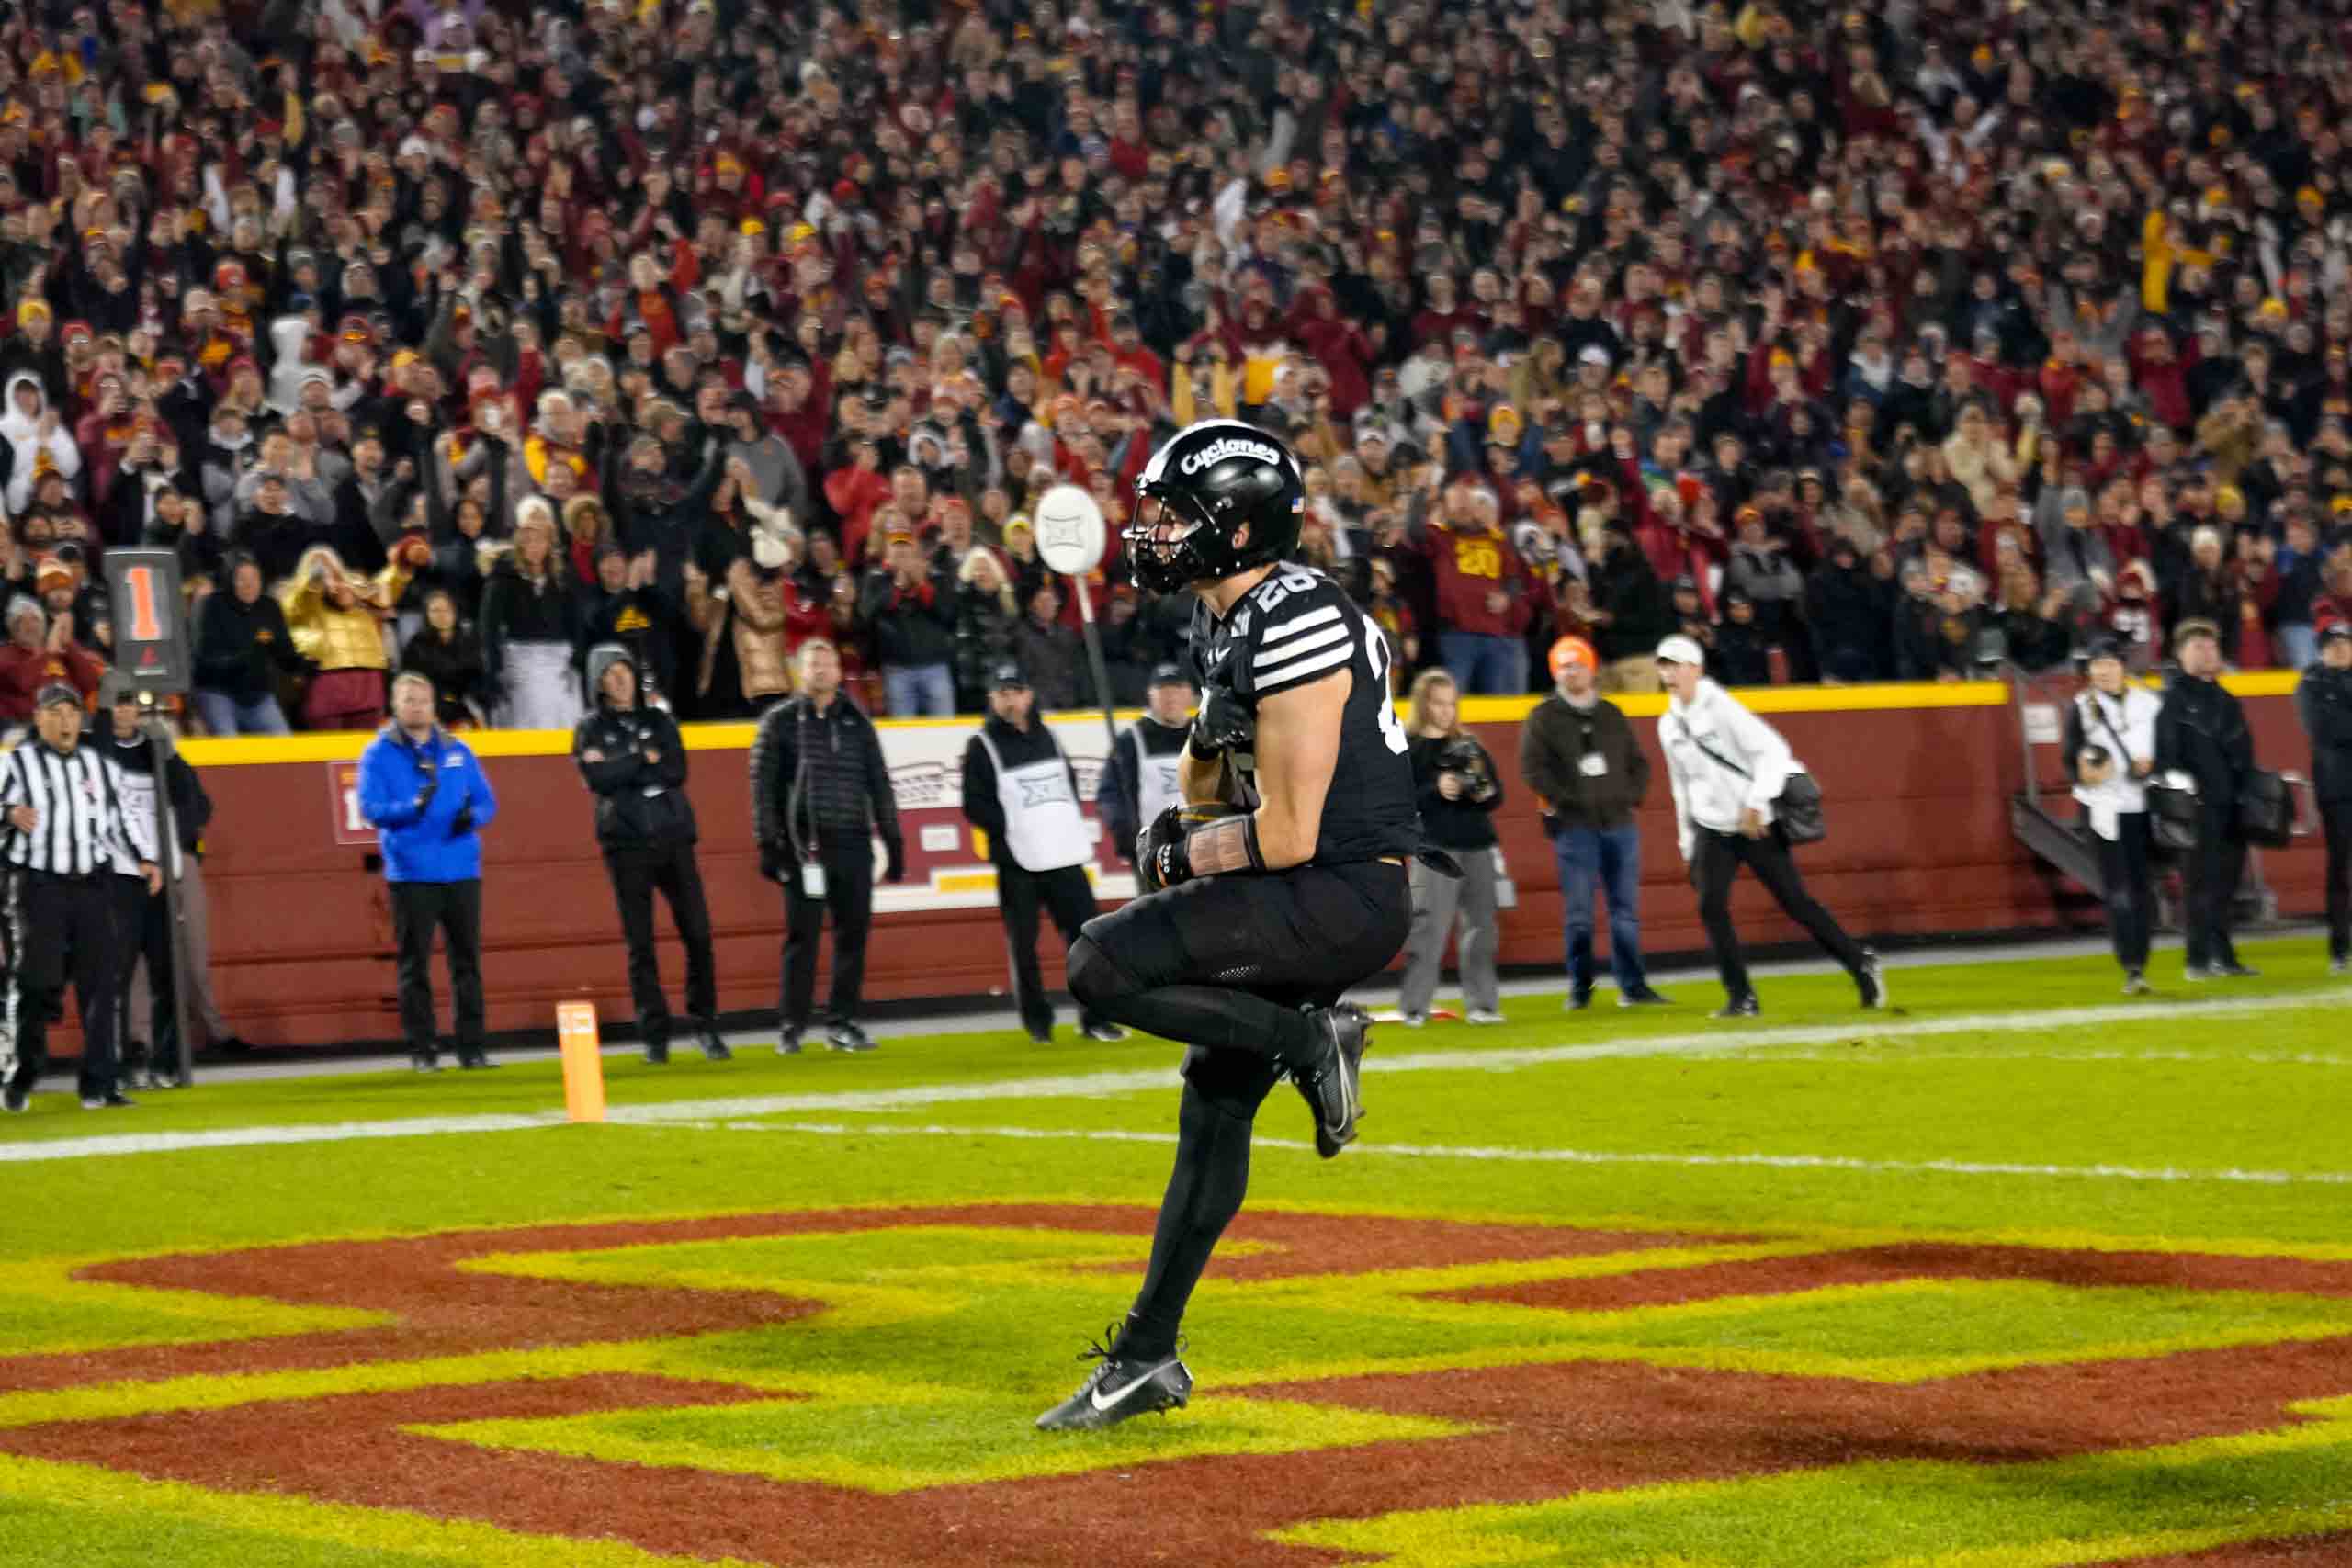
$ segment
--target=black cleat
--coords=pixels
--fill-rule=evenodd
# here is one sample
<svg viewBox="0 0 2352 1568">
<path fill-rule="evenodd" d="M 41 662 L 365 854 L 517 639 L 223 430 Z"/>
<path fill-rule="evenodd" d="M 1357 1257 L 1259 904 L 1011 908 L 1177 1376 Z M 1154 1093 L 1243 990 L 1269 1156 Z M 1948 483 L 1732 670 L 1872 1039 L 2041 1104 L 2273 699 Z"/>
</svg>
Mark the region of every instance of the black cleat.
<svg viewBox="0 0 2352 1568">
<path fill-rule="evenodd" d="M 870 1052 L 879 1048 L 855 1022 L 843 1022 L 835 1025 L 827 1034 L 827 1044 L 830 1049 L 846 1053 Z"/>
<path fill-rule="evenodd" d="M 413 1069 L 419 1074 L 437 1073 L 442 1070 L 437 1055 L 431 1053 L 413 1053 L 411 1058 Z"/>
<path fill-rule="evenodd" d="M 1108 1427 L 1140 1414 L 1181 1408 L 1187 1404 L 1193 1379 L 1176 1354 L 1156 1359 L 1126 1359 L 1117 1352 L 1114 1325 L 1103 1336 L 1112 1345 L 1093 1344 L 1078 1358 L 1100 1362 L 1070 1397 L 1036 1418 L 1035 1428 L 1045 1431 L 1094 1430 Z"/>
<path fill-rule="evenodd" d="M 667 1066 L 670 1060 L 670 1048 L 666 1040 L 648 1040 L 644 1049 L 644 1059 L 648 1065 Z"/>
<path fill-rule="evenodd" d="M 1670 1005 L 1670 999 L 1654 988 L 1645 986 L 1631 991 L 1620 991 L 1618 1004 L 1621 1009 L 1651 1006 L 1662 1006 Z"/>
<path fill-rule="evenodd" d="M 2121 994 L 2127 997 L 2147 996 L 2153 994 L 2153 987 L 2140 969 L 2128 970 Z"/>
<path fill-rule="evenodd" d="M 1733 998 L 1711 1015 L 1714 1019 L 1719 1020 L 1760 1017 L 1760 1004 L 1753 993 L 1742 997 Z"/>
<path fill-rule="evenodd" d="M 700 1047 L 707 1060 L 718 1062 L 732 1061 L 733 1054 L 715 1027 L 706 1021 L 698 1025 L 695 1031 Z"/>
<path fill-rule="evenodd" d="M 84 1095 L 81 1100 L 82 1108 L 86 1111 L 111 1110 L 131 1108 L 137 1103 L 119 1089 L 113 1089 L 101 1096 Z"/>
<path fill-rule="evenodd" d="M 1128 1031 L 1114 1023 L 1099 1021 L 1093 1023 L 1082 1025 L 1080 1032 L 1084 1038 L 1100 1043 L 1122 1043 L 1129 1038 Z"/>
<path fill-rule="evenodd" d="M 1033 1028 L 1027 1029 L 1027 1034 L 1033 1044 L 1045 1045 L 1052 1043 L 1053 1032 L 1051 1026 L 1041 1029 Z"/>
<path fill-rule="evenodd" d="M 0 1090 L 0 1109 L 10 1114 L 20 1114 L 28 1111 L 30 1087 L 11 1085 Z"/>
<path fill-rule="evenodd" d="M 1862 964 L 1855 976 L 1862 1008 L 1869 1010 L 1882 1009 L 1887 1004 L 1888 987 L 1884 979 L 1879 956 L 1873 949 L 1864 948 Z"/>
<path fill-rule="evenodd" d="M 804 1029 L 800 1026 L 789 1026 L 783 1031 L 777 1045 L 777 1054 L 786 1055 L 802 1054 Z"/>
<path fill-rule="evenodd" d="M 1290 1075 L 1316 1117 L 1316 1148 L 1322 1158 L 1334 1158 L 1356 1135 L 1356 1123 L 1363 1114 L 1360 1082 L 1360 1063 L 1370 1043 L 1370 1014 L 1358 1006 L 1345 1004 L 1312 1010 L 1309 1015 L 1320 1049 L 1309 1062 L 1289 1065 Z"/>
<path fill-rule="evenodd" d="M 2251 978 L 2259 976 L 2259 970 L 2233 960 L 2227 963 L 2211 965 L 2211 973 L 2216 978 Z"/>
<path fill-rule="evenodd" d="M 489 1070 L 498 1066 L 487 1055 L 485 1052 L 476 1050 L 469 1053 L 464 1052 L 459 1053 L 459 1066 L 462 1070 Z"/>
</svg>

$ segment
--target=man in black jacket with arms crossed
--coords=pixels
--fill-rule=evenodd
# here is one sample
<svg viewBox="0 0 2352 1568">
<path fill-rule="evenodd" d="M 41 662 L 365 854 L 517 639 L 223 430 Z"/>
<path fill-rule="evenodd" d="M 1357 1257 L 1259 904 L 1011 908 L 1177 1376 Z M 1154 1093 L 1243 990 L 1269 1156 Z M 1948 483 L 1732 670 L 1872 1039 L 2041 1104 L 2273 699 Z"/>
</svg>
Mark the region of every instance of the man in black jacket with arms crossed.
<svg viewBox="0 0 2352 1568">
<path fill-rule="evenodd" d="M 684 789 L 688 767 L 678 727 L 667 713 L 640 702 L 640 674 L 629 652 L 618 643 L 591 649 L 586 663 L 596 708 L 575 726 L 572 754 L 596 800 L 596 830 L 615 891 L 628 953 L 628 978 L 648 1062 L 667 1063 L 673 1021 L 661 985 L 653 932 L 653 893 L 662 892 L 687 953 L 686 1009 L 692 1031 L 710 1060 L 727 1060 L 730 1054 L 715 1029 L 716 989 L 711 926 L 695 854 L 696 822 Z"/>
</svg>

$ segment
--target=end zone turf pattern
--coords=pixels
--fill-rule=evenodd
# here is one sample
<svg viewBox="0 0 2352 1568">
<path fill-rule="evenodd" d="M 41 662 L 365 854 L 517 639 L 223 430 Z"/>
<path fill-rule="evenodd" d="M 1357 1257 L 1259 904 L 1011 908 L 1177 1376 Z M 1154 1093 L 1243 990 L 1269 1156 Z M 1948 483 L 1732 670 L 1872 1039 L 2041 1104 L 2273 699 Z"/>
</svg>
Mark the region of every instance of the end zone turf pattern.
<svg viewBox="0 0 2352 1568">
<path fill-rule="evenodd" d="M 1194 1303 L 1193 1408 L 1086 1438 L 1036 1435 L 1027 1422 L 1084 1373 L 1072 1352 L 1123 1309 L 1144 1261 L 1173 1106 L 1158 1047 L 1035 1049 L 969 1037 L 898 1043 L 873 1060 L 615 1075 L 616 1105 L 683 1107 L 647 1124 L 456 1133 L 106 1155 L 2 1165 L 23 1221 L 0 1238 L 0 1562 L 33 1564 L 1396 1564 L 1418 1568 L 2021 1568 L 2352 1563 L 2352 1226 L 2343 1136 L 2352 1051 L 2315 962 L 2283 950 L 2239 1012 L 2179 1008 L 2048 1029 L 2096 966 L 2043 963 L 1900 976 L 1909 1020 L 1859 1019 L 1827 982 L 1779 982 L 1768 1030 L 1687 1048 L 1693 1014 L 1562 1021 L 1553 998 L 1511 1000 L 1512 1028 L 1380 1034 L 1364 1145 L 1324 1166 L 1271 1101 L 1252 1198 Z M 553 1071 L 524 1066 L 484 1082 L 321 1081 L 197 1090 L 136 1129 L 153 1135 L 421 1114 L 514 1116 L 552 1097 Z M 947 1088 L 960 1130 L 926 1133 Z"/>
</svg>

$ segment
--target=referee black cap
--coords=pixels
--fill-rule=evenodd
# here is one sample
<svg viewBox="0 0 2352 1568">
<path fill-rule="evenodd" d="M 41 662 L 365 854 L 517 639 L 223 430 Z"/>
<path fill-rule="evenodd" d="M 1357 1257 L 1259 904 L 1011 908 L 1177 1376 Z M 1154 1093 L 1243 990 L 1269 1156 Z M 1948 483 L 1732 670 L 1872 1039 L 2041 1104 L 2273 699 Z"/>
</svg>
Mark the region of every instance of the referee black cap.
<svg viewBox="0 0 2352 1568">
<path fill-rule="evenodd" d="M 37 694 L 35 705 L 37 710 L 59 705 L 81 707 L 83 701 L 80 692 L 72 684 L 62 682 L 51 682 L 42 686 Z"/>
<path fill-rule="evenodd" d="M 1150 673 L 1148 683 L 1150 688 L 1171 684 L 1182 684 L 1189 687 L 1193 684 L 1191 676 L 1177 662 L 1163 662 L 1155 666 Z"/>
<path fill-rule="evenodd" d="M 1018 661 L 1003 660 L 992 666 L 990 683 L 992 690 L 1028 689 L 1030 682 Z"/>
</svg>

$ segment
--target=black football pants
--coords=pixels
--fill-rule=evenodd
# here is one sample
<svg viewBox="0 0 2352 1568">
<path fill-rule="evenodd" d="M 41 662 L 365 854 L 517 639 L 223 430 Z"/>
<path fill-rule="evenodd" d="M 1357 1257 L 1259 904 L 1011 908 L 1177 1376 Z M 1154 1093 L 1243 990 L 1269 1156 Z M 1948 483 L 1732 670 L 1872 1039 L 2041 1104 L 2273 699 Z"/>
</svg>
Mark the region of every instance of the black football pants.
<svg viewBox="0 0 2352 1568">
<path fill-rule="evenodd" d="M 649 1047 L 668 1043 L 672 1019 L 661 981 L 654 931 L 654 893 L 659 890 L 666 901 L 686 953 L 685 1012 L 699 1023 L 708 1023 L 716 1015 L 716 987 L 711 925 L 693 842 L 608 848 L 605 853 L 626 942 L 628 974 L 639 1034 Z"/>
<path fill-rule="evenodd" d="M 1411 907 L 1406 867 L 1378 861 L 1202 879 L 1137 899 L 1089 923 L 1069 959 L 1069 985 L 1079 1002 L 1104 1018 L 1187 1044 L 1175 1164 L 1162 1203 L 1145 1280 L 1120 1338 L 1122 1355 L 1152 1359 L 1172 1353 L 1183 1312 L 1219 1236 L 1246 1195 L 1254 1114 L 1293 1059 L 1311 1048 L 1315 1032 L 1305 1009 L 1329 1005 L 1392 962 L 1410 932 Z"/>
</svg>

